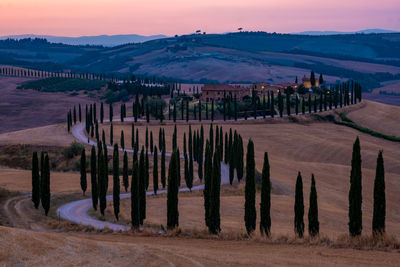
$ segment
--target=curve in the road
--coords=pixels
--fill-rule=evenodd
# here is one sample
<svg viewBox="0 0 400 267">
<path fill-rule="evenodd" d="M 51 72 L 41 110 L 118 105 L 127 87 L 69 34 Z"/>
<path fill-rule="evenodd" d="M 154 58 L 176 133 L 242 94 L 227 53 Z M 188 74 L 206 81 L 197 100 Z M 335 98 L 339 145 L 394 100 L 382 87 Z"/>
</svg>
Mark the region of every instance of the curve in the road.
<svg viewBox="0 0 400 267">
<path fill-rule="evenodd" d="M 58 208 L 57 212 L 61 218 L 79 224 L 86 226 L 90 226 L 96 229 L 102 229 L 107 228 L 116 231 L 126 231 L 132 228 L 129 226 L 99 220 L 89 215 L 89 211 L 92 207 L 92 198 L 70 202 Z M 72 134 L 81 142 L 97 146 L 96 142 L 87 138 L 84 132 L 85 128 L 84 123 L 78 123 L 72 130 Z M 229 183 L 229 170 L 228 166 L 221 162 L 221 184 L 225 184 Z M 197 190 L 201 190 L 205 187 L 203 184 L 192 187 L 191 191 Z M 131 194 L 129 193 L 120 194 L 120 199 L 130 198 Z M 185 187 L 178 190 L 181 192 L 186 192 L 190 189 Z M 156 193 L 161 194 L 168 192 L 167 190 L 160 190 Z M 113 199 L 112 195 L 108 195 L 106 200 L 110 201 Z M 153 195 L 154 191 L 148 191 L 146 195 Z M 107 146 L 108 150 L 113 150 L 113 146 Z M 125 151 L 133 153 L 133 150 L 129 149 L 125 149 Z M 166 153 L 166 156 L 170 157 L 171 153 Z M 181 155 L 179 156 L 182 158 L 185 156 Z"/>
</svg>

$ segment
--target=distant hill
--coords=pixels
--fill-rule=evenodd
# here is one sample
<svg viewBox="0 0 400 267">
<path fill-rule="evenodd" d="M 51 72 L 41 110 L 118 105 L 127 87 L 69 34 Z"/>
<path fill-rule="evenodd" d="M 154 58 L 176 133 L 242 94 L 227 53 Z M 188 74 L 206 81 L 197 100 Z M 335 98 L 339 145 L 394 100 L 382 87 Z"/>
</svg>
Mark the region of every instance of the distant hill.
<svg viewBox="0 0 400 267">
<path fill-rule="evenodd" d="M 90 36 L 70 37 L 43 35 L 26 34 L 24 35 L 16 35 L 4 36 L 0 37 L 0 40 L 9 39 L 7 38 L 19 40 L 26 38 L 39 38 L 46 39 L 52 43 L 61 43 L 71 45 L 99 45 L 109 47 L 116 46 L 129 43 L 141 43 L 152 40 L 157 39 L 165 38 L 168 36 L 162 35 L 157 35 L 145 36 L 133 34 L 121 35 L 108 35 Z"/>
<path fill-rule="evenodd" d="M 353 32 L 349 32 L 333 31 L 305 31 L 297 33 L 293 33 L 293 34 L 306 35 L 312 35 L 316 36 L 321 35 L 329 35 L 356 34 L 372 34 L 391 33 L 398 33 L 398 31 L 387 30 L 383 29 L 365 29 L 367 30 L 362 30 Z"/>
<path fill-rule="evenodd" d="M 91 46 L 76 46 L 50 43 L 42 39 L 0 40 L 0 65 L 11 65 L 55 71 L 69 70 L 83 72 L 149 75 L 176 81 L 196 83 L 233 83 L 264 82 L 274 83 L 294 81 L 296 76 L 300 79 L 314 70 L 317 74 L 322 73 L 326 81 L 332 83 L 338 80 L 353 79 L 360 81 L 364 87 L 370 89 L 380 87 L 381 82 L 391 80 L 400 80 L 400 33 L 327 35 L 317 36 L 269 33 L 263 32 L 237 32 L 239 33 L 187 35 L 157 39 L 141 43 L 131 43 L 113 47 Z"/>
</svg>

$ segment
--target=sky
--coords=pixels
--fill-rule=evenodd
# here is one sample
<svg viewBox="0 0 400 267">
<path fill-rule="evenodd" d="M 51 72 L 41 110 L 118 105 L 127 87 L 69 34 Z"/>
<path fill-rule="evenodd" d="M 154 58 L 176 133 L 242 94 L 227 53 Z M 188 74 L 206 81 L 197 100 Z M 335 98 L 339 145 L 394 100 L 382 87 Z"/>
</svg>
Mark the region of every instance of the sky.
<svg viewBox="0 0 400 267">
<path fill-rule="evenodd" d="M 286 33 L 315 30 L 353 31 L 372 28 L 380 28 L 400 31 L 400 0 L 325 0 L 223 0 L 0 0 L 0 35 L 37 34 L 64 36 L 73 36 L 111 34 L 139 34 L 144 35 L 163 34 L 171 36 L 177 34 L 186 34 L 200 30 L 209 33 L 219 33 L 235 31 L 239 27 L 251 31 L 261 31 Z"/>
</svg>

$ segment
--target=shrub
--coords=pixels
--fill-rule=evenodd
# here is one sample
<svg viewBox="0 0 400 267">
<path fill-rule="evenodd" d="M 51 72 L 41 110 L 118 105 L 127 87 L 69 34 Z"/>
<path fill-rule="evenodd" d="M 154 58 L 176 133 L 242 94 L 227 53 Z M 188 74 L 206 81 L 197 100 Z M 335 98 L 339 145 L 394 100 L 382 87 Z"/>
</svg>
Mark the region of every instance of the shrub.
<svg viewBox="0 0 400 267">
<path fill-rule="evenodd" d="M 80 155 L 81 152 L 84 148 L 85 147 L 81 144 L 76 142 L 72 142 L 70 146 L 65 148 L 63 152 L 65 158 L 71 159 L 72 158 L 75 156 Z"/>
</svg>

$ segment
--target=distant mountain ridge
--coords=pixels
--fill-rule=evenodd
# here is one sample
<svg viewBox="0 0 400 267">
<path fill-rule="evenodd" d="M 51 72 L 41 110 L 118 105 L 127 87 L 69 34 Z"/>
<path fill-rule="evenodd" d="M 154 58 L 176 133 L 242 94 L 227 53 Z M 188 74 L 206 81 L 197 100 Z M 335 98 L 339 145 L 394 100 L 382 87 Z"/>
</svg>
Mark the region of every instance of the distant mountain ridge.
<svg viewBox="0 0 400 267">
<path fill-rule="evenodd" d="M 146 36 L 134 34 L 118 35 L 108 35 L 88 36 L 70 37 L 58 36 L 44 35 L 26 34 L 21 35 L 17 35 L 1 36 L 0 40 L 9 39 L 18 39 L 16 40 L 27 38 L 42 38 L 47 40 L 52 43 L 61 43 L 71 45 L 100 45 L 108 47 L 111 47 L 129 43 L 141 43 L 152 40 L 165 38 L 168 36 L 162 35 L 156 35 Z"/>
<path fill-rule="evenodd" d="M 399 31 L 388 30 L 382 29 L 366 29 L 364 30 L 357 31 L 351 32 L 331 31 L 306 31 L 295 33 L 291 33 L 293 34 L 306 35 L 334 35 L 353 34 L 371 34 L 390 33 L 398 33 Z"/>
</svg>

